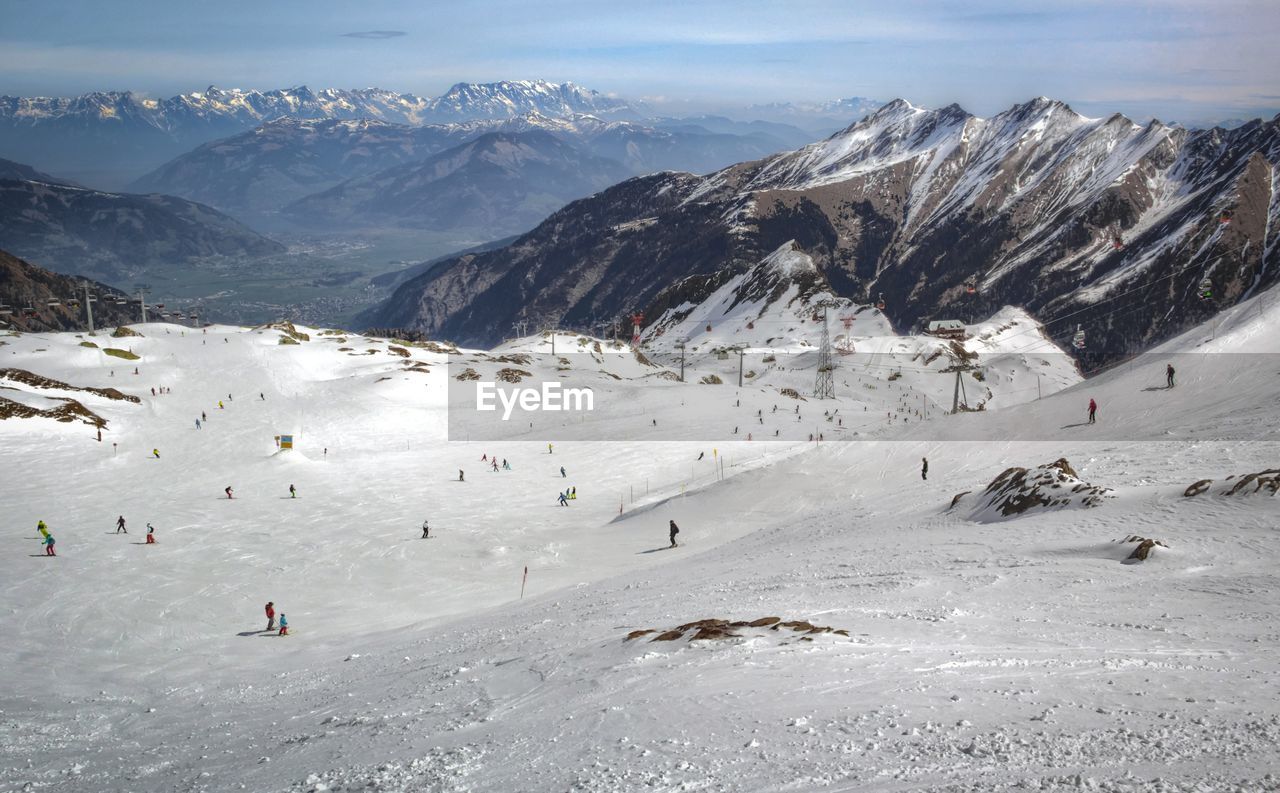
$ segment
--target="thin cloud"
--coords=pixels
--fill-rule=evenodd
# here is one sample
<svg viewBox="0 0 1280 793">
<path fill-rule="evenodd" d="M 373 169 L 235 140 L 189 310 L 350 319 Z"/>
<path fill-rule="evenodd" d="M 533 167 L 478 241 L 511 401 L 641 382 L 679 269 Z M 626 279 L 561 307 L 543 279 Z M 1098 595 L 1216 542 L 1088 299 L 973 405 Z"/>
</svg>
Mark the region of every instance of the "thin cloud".
<svg viewBox="0 0 1280 793">
<path fill-rule="evenodd" d="M 351 32 L 340 34 L 343 37 L 347 37 L 365 39 L 388 39 L 406 36 L 408 32 L 393 30 L 371 30 L 369 31 L 363 31 Z"/>
</svg>

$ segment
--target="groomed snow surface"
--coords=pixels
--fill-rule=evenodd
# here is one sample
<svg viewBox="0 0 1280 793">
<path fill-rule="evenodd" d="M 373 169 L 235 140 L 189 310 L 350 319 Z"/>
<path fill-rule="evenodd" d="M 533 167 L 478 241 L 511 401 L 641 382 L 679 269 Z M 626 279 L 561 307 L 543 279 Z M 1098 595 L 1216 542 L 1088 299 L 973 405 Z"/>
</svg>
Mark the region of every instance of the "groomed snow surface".
<svg viewBox="0 0 1280 793">
<path fill-rule="evenodd" d="M 446 442 L 444 355 L 347 334 L 282 345 L 279 330 L 136 325 L 143 338 L 93 337 L 100 346 L 132 349 L 139 361 L 111 358 L 73 334 L 0 336 L 0 363 L 79 386 L 114 387 L 142 398 L 140 405 L 62 390 L 110 422 L 99 443 L 92 427 L 38 418 L 0 420 L 6 530 L 0 536 L 0 791 L 340 791 L 1268 790 L 1280 788 L 1278 499 L 1266 494 L 1221 496 L 1226 477 L 1280 467 L 1276 299 L 1244 306 L 1160 350 L 1201 353 L 1209 376 L 1197 376 L 1197 356 L 1179 355 L 1179 386 L 1164 390 L 1163 365 L 1154 358 L 1004 409 L 885 426 L 861 442 L 629 441 Z M 973 494 L 1008 467 L 1042 465 L 1066 457 L 1082 482 L 1114 491 L 1099 503 L 971 520 Z M 804 620 L 848 634 L 748 627 L 729 639 L 654 641 L 655 632 L 703 619 L 754 620 Z M 690 377 L 687 400 L 717 406 L 724 417 L 709 434 L 755 417 L 733 384 L 699 385 Z M 836 374 L 863 383 L 855 399 L 891 413 L 901 402 L 884 366 Z M 0 394 L 24 405 L 41 403 L 40 388 L 2 379 Z M 1142 564 L 1124 564 L 1134 534 L 1163 541 Z M 292 636 L 263 632 L 266 601 L 288 616 Z M 1254 352 L 1222 394 L 1225 352 Z M 1027 422 L 1051 422 L 1056 441 L 1019 441 Z M 43 557 L 35 528 L 44 519 L 57 540 L 57 558 Z M 1089 397 L 1102 394 L 1099 424 L 1079 426 Z M 513 470 L 487 471 L 482 454 L 508 460 Z M 298 448 L 279 452 L 273 436 L 293 433 Z M 668 549 L 667 520 L 680 524 L 679 547 Z M 1209 491 L 1189 499 L 1185 487 L 1212 478 Z M 575 486 L 579 497 L 560 508 L 556 495 Z M 143 545 L 147 522 L 156 526 L 157 545 Z M 641 426 L 679 418 L 641 414 Z M 940 441 L 952 427 L 972 441 Z M 647 389 L 654 377 L 616 386 Z M 122 513 L 130 533 L 113 533 Z"/>
</svg>

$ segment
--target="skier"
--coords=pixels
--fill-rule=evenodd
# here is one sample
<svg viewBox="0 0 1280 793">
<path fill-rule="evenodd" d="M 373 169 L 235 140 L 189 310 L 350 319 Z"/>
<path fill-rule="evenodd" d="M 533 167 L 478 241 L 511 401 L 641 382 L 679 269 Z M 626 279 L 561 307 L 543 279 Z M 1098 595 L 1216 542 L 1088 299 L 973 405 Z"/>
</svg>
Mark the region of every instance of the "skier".
<svg viewBox="0 0 1280 793">
<path fill-rule="evenodd" d="M 673 520 L 669 520 L 669 531 L 670 547 L 672 548 L 677 547 L 676 537 L 680 530 Z"/>
<path fill-rule="evenodd" d="M 203 410 L 201 414 L 201 419 L 203 422 L 207 422 L 207 415 Z"/>
<path fill-rule="evenodd" d="M 44 539 L 45 549 L 45 555 L 50 556 L 56 556 L 56 553 L 54 549 L 55 539 L 51 534 L 46 534 Z"/>
<path fill-rule="evenodd" d="M 488 457 L 487 453 L 483 454 L 482 455 L 481 461 L 486 462 L 488 462 Z"/>
<path fill-rule="evenodd" d="M 701 451 L 698 457 L 696 461 L 700 461 L 704 459 L 705 454 L 704 450 L 702 453 Z"/>
<path fill-rule="evenodd" d="M 926 457 L 922 457 L 921 476 L 923 480 L 927 481 L 928 467 L 928 461 Z"/>
<path fill-rule="evenodd" d="M 227 486 L 224 491 L 228 499 L 232 499 L 233 495 L 232 486 Z"/>
<path fill-rule="evenodd" d="M 146 537 L 146 544 L 154 544 L 156 543 L 154 535 L 154 528 L 148 521 L 147 525 L 146 523 L 148 531 Z"/>
<path fill-rule="evenodd" d="M 568 506 L 568 501 L 566 493 L 560 492 L 558 499 L 559 505 L 566 507 Z"/>
<path fill-rule="evenodd" d="M 268 624 L 265 630 L 268 631 L 275 629 L 275 611 L 273 602 L 268 602 L 265 607 L 265 613 L 268 619 Z"/>
<path fill-rule="evenodd" d="M 294 485 L 290 483 L 289 490 L 291 498 L 296 498 L 296 489 Z"/>
<path fill-rule="evenodd" d="M 261 391 L 260 393 L 260 399 L 263 401 L 265 401 L 265 396 Z"/>
<path fill-rule="evenodd" d="M 553 452 L 553 447 L 551 443 L 548 443 L 547 447 L 548 449 L 548 454 L 552 454 Z"/>
<path fill-rule="evenodd" d="M 219 399 L 218 404 L 219 409 L 225 409 L 224 406 L 223 402 Z"/>
<path fill-rule="evenodd" d="M 286 615 L 281 611 L 280 618 L 279 636 L 283 636 L 288 635 L 288 624 Z"/>
<path fill-rule="evenodd" d="M 504 457 L 502 464 L 503 469 L 506 470 L 512 470 L 511 467 L 506 459 Z"/>
<path fill-rule="evenodd" d="M 195 427 L 197 430 L 201 429 L 201 420 L 196 418 L 195 423 Z"/>
<path fill-rule="evenodd" d="M 492 459 L 492 472 L 499 472 L 499 465 L 496 457 Z"/>
<path fill-rule="evenodd" d="M 127 533 L 126 522 L 122 515 L 118 517 L 116 525 L 116 533 Z"/>
<path fill-rule="evenodd" d="M 560 470 L 560 471 L 562 478 L 566 478 L 566 469 L 562 466 L 561 465 Z"/>
<path fill-rule="evenodd" d="M 1167 387 L 1170 388 L 1174 387 L 1175 369 L 1171 364 L 1168 364 L 1166 368 L 1167 383 Z"/>
<path fill-rule="evenodd" d="M 458 476 L 458 481 L 461 482 L 465 481 L 464 478 L 464 471 L 461 469 L 459 469 Z"/>
<path fill-rule="evenodd" d="M 571 500 L 576 500 L 576 486 L 572 486 L 570 490 L 570 496 L 569 496 Z"/>
<path fill-rule="evenodd" d="M 1088 423 L 1092 424 L 1096 422 L 1096 414 L 1098 407 L 1096 402 L 1092 397 L 1089 402 L 1088 411 Z"/>
<path fill-rule="evenodd" d="M 160 457 L 158 450 L 158 449 L 153 448 L 153 455 L 155 459 L 159 459 Z"/>
<path fill-rule="evenodd" d="M 151 387 L 151 390 L 150 388 L 153 397 L 156 396 L 156 391 L 155 387 Z"/>
<path fill-rule="evenodd" d="M 424 520 L 422 526 L 422 538 L 426 539 L 429 538 L 429 527 L 428 520 Z"/>
</svg>

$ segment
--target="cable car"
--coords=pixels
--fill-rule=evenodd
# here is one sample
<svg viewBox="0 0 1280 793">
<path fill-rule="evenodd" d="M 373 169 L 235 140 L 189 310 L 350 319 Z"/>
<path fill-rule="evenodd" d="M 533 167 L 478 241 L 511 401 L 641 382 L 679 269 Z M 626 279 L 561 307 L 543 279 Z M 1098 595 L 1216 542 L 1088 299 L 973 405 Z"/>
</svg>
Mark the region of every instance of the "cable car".
<svg viewBox="0 0 1280 793">
<path fill-rule="evenodd" d="M 1112 245 L 1115 250 L 1123 250 L 1125 246 L 1124 238 L 1119 234 L 1117 233 L 1112 236 Z"/>
<path fill-rule="evenodd" d="M 46 301 L 46 305 L 49 307 L 57 307 L 61 305 L 61 301 L 55 298 L 51 298 Z"/>
<path fill-rule="evenodd" d="M 711 324 L 707 324 L 705 328 L 706 332 L 711 332 L 712 330 L 712 326 Z"/>
<path fill-rule="evenodd" d="M 1078 350 L 1082 350 L 1086 348 L 1086 336 L 1081 325 L 1078 325 L 1072 340 L 1072 346 Z"/>
<path fill-rule="evenodd" d="M 72 299 L 67 302 L 69 307 L 74 308 L 80 308 L 80 301 L 77 299 Z"/>
<path fill-rule="evenodd" d="M 23 308 L 23 315 L 27 317 L 33 318 L 37 316 L 37 309 L 33 307 L 29 306 Z"/>
<path fill-rule="evenodd" d="M 878 310 L 884 311 L 886 307 L 886 302 L 884 299 L 883 293 L 880 293 L 877 301 L 875 305 Z"/>
<path fill-rule="evenodd" d="M 0 304 L 0 314 L 5 316 L 12 315 L 13 310 L 9 305 Z"/>
<path fill-rule="evenodd" d="M 965 289 L 967 294 L 975 294 L 977 291 L 977 285 L 975 279 L 971 279 L 965 282 Z"/>
<path fill-rule="evenodd" d="M 152 307 L 158 310 L 163 310 L 165 306 L 163 305 L 165 304 L 156 304 Z"/>
<path fill-rule="evenodd" d="M 754 330 L 754 323 L 752 322 L 748 322 L 746 326 L 748 330 Z"/>
<path fill-rule="evenodd" d="M 1205 276 L 1200 280 L 1197 290 L 1197 295 L 1203 300 L 1212 300 L 1213 296 L 1212 283 L 1209 277 Z"/>
</svg>

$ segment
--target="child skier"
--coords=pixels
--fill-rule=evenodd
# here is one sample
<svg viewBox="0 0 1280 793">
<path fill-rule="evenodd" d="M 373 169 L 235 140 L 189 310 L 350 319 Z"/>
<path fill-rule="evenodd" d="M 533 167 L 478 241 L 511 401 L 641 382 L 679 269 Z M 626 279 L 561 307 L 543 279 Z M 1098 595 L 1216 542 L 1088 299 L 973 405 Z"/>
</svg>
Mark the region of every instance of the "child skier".
<svg viewBox="0 0 1280 793">
<path fill-rule="evenodd" d="M 55 539 L 51 534 L 46 534 L 44 542 L 45 546 L 45 555 L 50 556 L 56 556 L 55 549 L 54 551 Z"/>
<path fill-rule="evenodd" d="M 147 526 L 146 544 L 155 544 L 156 542 L 154 535 L 154 528 L 148 521 Z"/>
<path fill-rule="evenodd" d="M 288 624 L 286 616 L 282 611 L 280 617 L 280 626 L 278 635 L 283 636 L 288 635 Z"/>
</svg>

